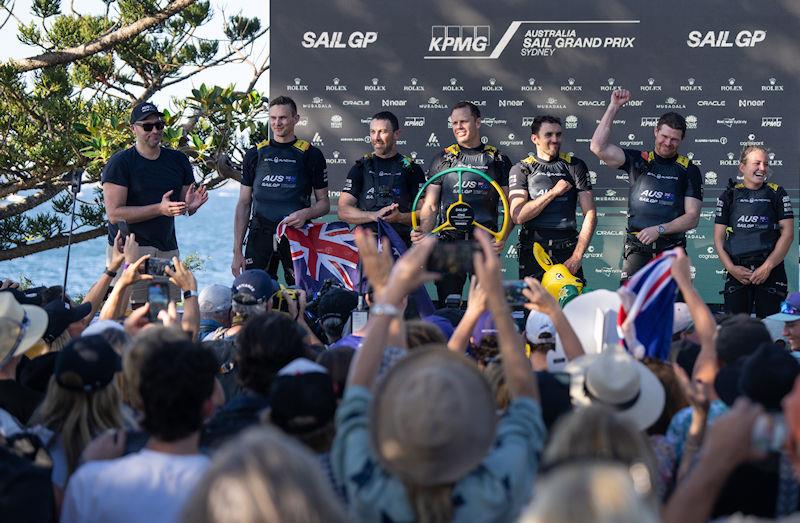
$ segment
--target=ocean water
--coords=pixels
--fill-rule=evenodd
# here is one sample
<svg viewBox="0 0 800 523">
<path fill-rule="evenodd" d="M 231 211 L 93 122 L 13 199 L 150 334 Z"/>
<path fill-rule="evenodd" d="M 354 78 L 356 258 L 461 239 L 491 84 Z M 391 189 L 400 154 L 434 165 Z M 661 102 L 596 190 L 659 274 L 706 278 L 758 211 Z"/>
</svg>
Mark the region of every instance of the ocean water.
<svg viewBox="0 0 800 523">
<path fill-rule="evenodd" d="M 208 202 L 192 217 L 181 216 L 176 218 L 176 233 L 182 258 L 195 253 L 202 261 L 202 267 L 194 272 L 200 289 L 212 283 L 231 284 L 233 279 L 230 269 L 232 257 L 233 217 L 239 190 L 238 183 L 229 181 L 226 185 L 210 192 Z M 0 262 L 0 277 L 19 281 L 23 276 L 31 280 L 34 285 L 59 285 L 63 284 L 67 248 L 63 247 L 12 260 Z M 67 287 L 70 294 L 85 294 L 105 269 L 105 252 L 107 241 L 105 236 L 73 245 L 71 251 Z M 90 186 L 83 189 L 78 198 L 91 200 L 94 188 Z M 68 216 L 65 221 L 68 225 Z"/>
</svg>

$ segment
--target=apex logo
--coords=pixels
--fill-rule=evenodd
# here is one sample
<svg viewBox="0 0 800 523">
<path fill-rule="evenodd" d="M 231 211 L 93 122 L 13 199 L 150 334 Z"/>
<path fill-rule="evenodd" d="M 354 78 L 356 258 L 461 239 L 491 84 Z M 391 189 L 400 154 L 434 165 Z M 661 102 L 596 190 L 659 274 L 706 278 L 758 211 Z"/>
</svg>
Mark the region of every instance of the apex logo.
<svg viewBox="0 0 800 523">
<path fill-rule="evenodd" d="M 427 141 L 426 146 L 429 147 L 439 147 L 440 145 L 439 141 L 435 133 L 431 133 Z"/>
<path fill-rule="evenodd" d="M 487 51 L 490 44 L 490 26 L 445 26 L 440 25 L 431 27 L 431 38 L 429 46 L 429 52 L 476 52 L 481 53 Z"/>
</svg>

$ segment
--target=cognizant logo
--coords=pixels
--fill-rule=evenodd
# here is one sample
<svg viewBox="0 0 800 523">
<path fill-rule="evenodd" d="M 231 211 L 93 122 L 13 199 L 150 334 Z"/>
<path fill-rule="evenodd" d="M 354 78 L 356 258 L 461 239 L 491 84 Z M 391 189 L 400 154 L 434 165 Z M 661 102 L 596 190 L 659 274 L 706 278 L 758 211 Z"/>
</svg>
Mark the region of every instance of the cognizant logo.
<svg viewBox="0 0 800 523">
<path fill-rule="evenodd" d="M 431 27 L 431 38 L 428 51 L 431 53 L 457 53 L 466 52 L 483 53 L 488 50 L 490 43 L 490 26 L 450 26 L 438 25 Z"/>
</svg>

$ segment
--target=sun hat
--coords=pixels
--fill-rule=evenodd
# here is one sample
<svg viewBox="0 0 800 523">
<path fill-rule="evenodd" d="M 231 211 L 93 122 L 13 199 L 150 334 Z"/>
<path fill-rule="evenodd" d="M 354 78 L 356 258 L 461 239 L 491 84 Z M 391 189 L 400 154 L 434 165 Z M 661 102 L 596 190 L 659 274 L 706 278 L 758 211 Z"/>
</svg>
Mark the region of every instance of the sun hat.
<svg viewBox="0 0 800 523">
<path fill-rule="evenodd" d="M 379 460 L 383 466 L 403 480 L 419 486 L 432 486 L 452 483 L 463 477 L 484 459 L 494 442 L 497 421 L 496 406 L 488 383 L 473 364 L 465 356 L 447 350 L 431 348 L 414 351 L 394 365 L 379 385 L 371 405 L 370 422 L 371 441 Z"/>
<path fill-rule="evenodd" d="M 621 349 L 614 348 L 604 351 L 599 354 L 590 354 L 574 359 L 564 369 L 571 375 L 570 392 L 574 406 L 587 406 L 591 404 L 599 404 L 613 409 L 623 418 L 630 420 L 641 430 L 647 429 L 660 417 L 665 401 L 665 392 L 657 377 L 643 364 Z"/>
<path fill-rule="evenodd" d="M 2 332 L 0 332 L 0 365 L 14 357 L 23 354 L 35 345 L 46 331 L 48 324 L 48 315 L 42 308 L 34 305 L 20 305 L 12 293 L 2 292 L 0 296 L 0 325 L 2 325 Z"/>
<path fill-rule="evenodd" d="M 596 354 L 602 351 L 602 338 L 598 339 L 598 330 L 600 326 L 596 325 L 600 319 L 597 311 L 609 312 L 615 315 L 622 303 L 618 293 L 602 289 L 581 294 L 563 307 L 563 312 L 579 340 L 586 354 Z"/>
</svg>

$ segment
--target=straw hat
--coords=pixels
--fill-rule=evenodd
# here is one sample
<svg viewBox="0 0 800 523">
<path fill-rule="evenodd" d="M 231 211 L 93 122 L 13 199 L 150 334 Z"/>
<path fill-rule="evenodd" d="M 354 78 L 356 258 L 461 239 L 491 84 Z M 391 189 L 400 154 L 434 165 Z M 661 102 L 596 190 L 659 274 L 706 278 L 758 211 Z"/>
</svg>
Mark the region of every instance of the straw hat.
<svg viewBox="0 0 800 523">
<path fill-rule="evenodd" d="M 462 355 L 442 349 L 428 349 L 413 352 L 395 365 L 380 384 L 372 404 L 370 423 L 372 444 L 382 465 L 403 480 L 421 486 L 445 485 L 459 480 L 476 467 L 487 455 L 494 441 L 497 418 L 495 403 L 488 384 L 472 362 Z"/>
<path fill-rule="evenodd" d="M 657 377 L 644 365 L 625 352 L 619 349 L 611 349 L 600 353 L 582 356 L 570 362 L 565 369 L 571 376 L 570 393 L 574 406 L 587 406 L 591 404 L 599 404 L 616 410 L 621 417 L 631 420 L 641 431 L 651 426 L 660 417 L 665 401 L 665 392 Z"/>
<path fill-rule="evenodd" d="M 23 354 L 41 339 L 48 325 L 48 315 L 41 307 L 30 305 L 20 305 L 11 292 L 0 292 L 0 320 L 12 320 L 7 322 L 9 329 L 6 333 L 5 327 L 0 334 L 0 363 L 4 363 L 12 358 Z"/>
</svg>

